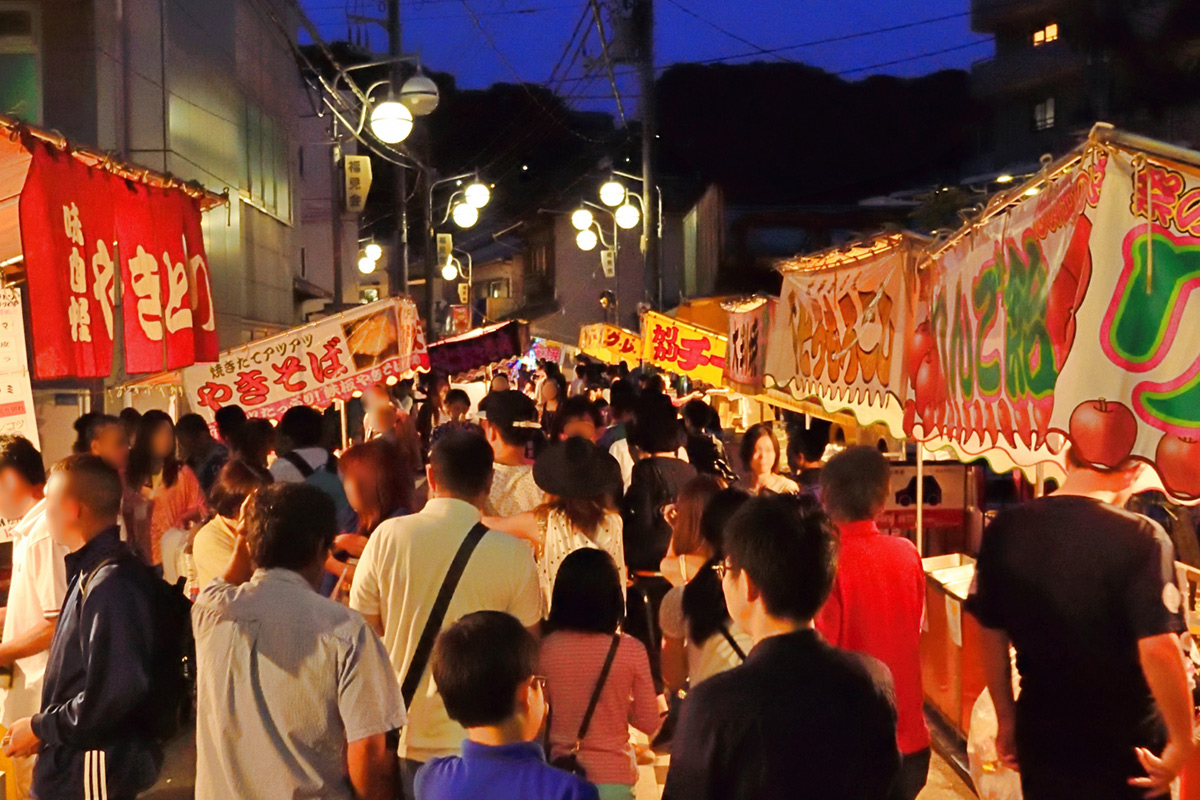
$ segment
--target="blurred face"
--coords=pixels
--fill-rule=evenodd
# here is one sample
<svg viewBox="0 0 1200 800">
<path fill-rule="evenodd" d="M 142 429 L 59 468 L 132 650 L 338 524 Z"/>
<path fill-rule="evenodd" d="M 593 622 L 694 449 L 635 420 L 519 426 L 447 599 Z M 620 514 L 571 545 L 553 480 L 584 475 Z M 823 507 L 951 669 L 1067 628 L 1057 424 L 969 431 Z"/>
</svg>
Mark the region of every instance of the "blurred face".
<svg viewBox="0 0 1200 800">
<path fill-rule="evenodd" d="M 444 401 L 447 394 L 448 394 L 450 387 L 448 382 L 443 381 L 438 383 L 437 388 L 437 395 L 439 399 Z"/>
<path fill-rule="evenodd" d="M 776 453 L 771 438 L 765 435 L 757 440 L 749 465 L 751 473 L 755 475 L 765 475 L 773 472 L 776 465 Z"/>
<path fill-rule="evenodd" d="M 491 382 L 490 388 L 492 392 L 501 392 L 509 390 L 510 386 L 507 376 L 501 374 L 494 376 Z"/>
<path fill-rule="evenodd" d="M 514 706 L 519 713 L 524 710 L 524 739 L 531 741 L 536 740 L 548 711 L 548 707 L 542 678 L 535 676 L 518 687 Z"/>
<path fill-rule="evenodd" d="M 555 381 L 547 380 L 542 384 L 541 393 L 543 402 L 557 401 L 558 397 L 558 386 Z"/>
<path fill-rule="evenodd" d="M 576 436 L 581 437 L 593 442 L 597 441 L 598 435 L 598 431 L 592 419 L 587 416 L 569 420 L 564 426 L 561 438 L 563 440 Z"/>
<path fill-rule="evenodd" d="M 0 471 L 0 516 L 11 520 L 20 519 L 24 513 L 30 490 L 28 483 L 12 468 L 6 468 Z"/>
<path fill-rule="evenodd" d="M 151 441 L 151 452 L 154 457 L 158 459 L 164 459 L 174 454 L 175 450 L 175 440 L 173 428 L 169 424 L 163 423 L 155 428 L 153 434 Z"/>
<path fill-rule="evenodd" d="M 461 401 L 450 404 L 447 408 L 450 415 L 451 421 L 458 422 L 464 420 L 469 412 L 470 406 L 468 403 L 462 403 Z"/>
<path fill-rule="evenodd" d="M 735 572 L 729 568 L 729 563 L 727 558 L 723 563 L 725 567 L 725 573 L 722 582 L 722 588 L 730 618 L 744 630 L 748 630 L 752 607 L 750 599 L 751 591 L 747 574 L 743 571 Z"/>
<path fill-rule="evenodd" d="M 129 442 L 124 427 L 117 425 L 107 425 L 99 431 L 97 437 L 91 442 L 90 449 L 91 454 L 98 456 L 111 466 L 123 473 L 128 463 L 129 449 Z"/>
<path fill-rule="evenodd" d="M 359 490 L 359 482 L 349 475 L 343 476 L 343 486 L 346 496 L 348 504 L 357 512 L 363 512 L 362 494 Z"/>
<path fill-rule="evenodd" d="M 56 472 L 49 477 L 46 487 L 46 519 L 53 539 L 60 544 L 71 547 L 75 544 L 74 534 L 78 531 L 81 507 L 67 492 L 67 478 L 62 472 Z"/>
</svg>

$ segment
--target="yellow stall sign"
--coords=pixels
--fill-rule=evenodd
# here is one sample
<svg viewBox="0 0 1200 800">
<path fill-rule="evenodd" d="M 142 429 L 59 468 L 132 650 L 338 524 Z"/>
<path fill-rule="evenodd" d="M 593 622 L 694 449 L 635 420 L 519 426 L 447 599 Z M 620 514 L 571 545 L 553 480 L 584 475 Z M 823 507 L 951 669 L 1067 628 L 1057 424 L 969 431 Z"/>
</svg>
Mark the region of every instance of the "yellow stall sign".
<svg viewBox="0 0 1200 800">
<path fill-rule="evenodd" d="M 644 360 L 658 367 L 713 386 L 722 386 L 727 350 L 727 337 L 655 312 L 647 312 L 643 318 L 642 356 Z"/>
<path fill-rule="evenodd" d="M 581 327 L 580 332 L 579 349 L 586 354 L 609 364 L 616 364 L 623 361 L 632 368 L 639 364 L 641 352 L 641 342 L 637 334 L 606 323 L 597 323 Z"/>
</svg>

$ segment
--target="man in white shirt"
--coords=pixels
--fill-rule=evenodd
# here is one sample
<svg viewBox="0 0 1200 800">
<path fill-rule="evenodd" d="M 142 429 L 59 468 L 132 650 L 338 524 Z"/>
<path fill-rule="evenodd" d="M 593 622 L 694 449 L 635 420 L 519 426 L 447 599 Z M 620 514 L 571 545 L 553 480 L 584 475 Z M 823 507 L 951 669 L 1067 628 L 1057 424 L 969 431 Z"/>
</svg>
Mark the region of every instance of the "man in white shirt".
<svg viewBox="0 0 1200 800">
<path fill-rule="evenodd" d="M 312 472 L 325 468 L 330 459 L 330 453 L 321 444 L 323 425 L 321 413 L 307 406 L 296 406 L 285 412 L 277 429 L 278 440 L 277 449 L 278 456 L 269 468 L 276 483 L 304 482 Z"/>
<path fill-rule="evenodd" d="M 0 436 L 0 515 L 7 519 L 20 519 L 13 531 L 12 576 L 0 643 L 0 668 L 11 669 L 12 681 L 4 697 L 4 706 L 0 721 L 6 729 L 15 721 L 37 714 L 41 705 L 42 681 L 48 659 L 48 653 L 66 591 L 66 571 L 64 559 L 69 550 L 53 540 L 45 520 L 45 473 L 41 455 L 26 438 L 15 436 Z M 13 759 L 18 799 L 28 797 L 32 782 L 33 757 Z"/>
<path fill-rule="evenodd" d="M 387 743 L 388 734 L 404 725 L 405 716 L 395 675 L 380 641 L 361 616 L 316 593 L 337 527 L 332 501 L 317 488 L 303 483 L 265 486 L 250 496 L 244 511 L 245 538 L 239 541 L 224 579 L 217 579 L 200 594 L 192 611 L 197 657 L 197 799 L 267 800 L 285 796 L 321 797 L 331 800 L 390 800 L 394 795 L 395 757 Z"/>
<path fill-rule="evenodd" d="M 434 444 L 427 473 L 431 499 L 420 513 L 382 522 L 369 539 L 355 573 L 350 602 L 381 635 L 395 671 L 403 683 L 434 604 L 450 566 L 468 534 L 481 519 L 481 511 L 492 481 L 492 452 L 486 440 L 476 432 L 449 430 Z M 533 554 L 527 543 L 494 530 L 484 535 L 470 557 L 447 607 L 443 628 L 467 614 L 484 609 L 507 612 L 531 629 L 541 618 L 541 597 Z M 458 754 L 466 731 L 451 721 L 426 665 L 416 686 L 400 746 L 401 772 L 409 798 L 415 769 L 432 758 Z"/>
</svg>

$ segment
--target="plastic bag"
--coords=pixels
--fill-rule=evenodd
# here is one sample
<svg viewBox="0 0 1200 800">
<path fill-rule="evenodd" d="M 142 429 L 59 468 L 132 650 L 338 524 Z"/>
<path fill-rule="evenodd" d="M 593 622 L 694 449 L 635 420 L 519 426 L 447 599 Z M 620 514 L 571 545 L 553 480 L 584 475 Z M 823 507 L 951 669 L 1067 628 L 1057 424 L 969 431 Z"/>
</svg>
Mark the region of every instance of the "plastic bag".
<svg viewBox="0 0 1200 800">
<path fill-rule="evenodd" d="M 984 689 L 973 706 L 968 733 L 967 752 L 972 779 L 981 800 L 1022 800 L 1022 793 L 1019 774 L 1006 766 L 1000 760 L 996 748 L 998 725 L 995 709 L 988 690 Z"/>
</svg>

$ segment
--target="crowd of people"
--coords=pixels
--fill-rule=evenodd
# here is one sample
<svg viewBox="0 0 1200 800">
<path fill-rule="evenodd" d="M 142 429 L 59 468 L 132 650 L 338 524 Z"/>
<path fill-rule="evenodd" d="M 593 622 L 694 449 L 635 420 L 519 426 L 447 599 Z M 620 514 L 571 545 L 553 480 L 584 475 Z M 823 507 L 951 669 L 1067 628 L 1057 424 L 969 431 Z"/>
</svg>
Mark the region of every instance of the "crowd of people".
<svg viewBox="0 0 1200 800">
<path fill-rule="evenodd" d="M 875 446 L 829 447 L 829 428 L 795 426 L 783 446 L 774 424 L 753 425 L 729 458 L 718 414 L 701 396 L 673 397 L 660 376 L 579 363 L 569 383 L 554 364 L 496 376 L 480 402 L 436 375 L 418 406 L 411 385 L 377 386 L 363 397 L 362 440 L 335 454 L 339 422 L 310 407 L 294 406 L 274 425 L 228 405 L 217 411 L 213 428 L 193 413 L 174 421 L 162 412 L 83 415 L 73 453 L 47 472 L 39 452 L 22 437 L 0 437 L 0 514 L 14 521 L 13 573 L 0 648 L 0 665 L 13 673 L 2 717 L 21 796 L 132 799 L 156 782 L 165 740 L 194 725 L 197 747 L 195 797 L 632 800 L 640 765 L 670 753 L 663 796 L 669 800 L 806 797 L 916 800 L 931 768 L 919 653 L 926 580 L 915 545 L 876 526 L 890 493 L 890 463 Z M 999 722 L 998 748 L 1031 799 L 1134 797 L 1165 790 L 1193 751 L 1190 692 L 1180 648 L 1181 618 L 1170 543 L 1156 523 L 1122 509 L 1137 483 L 1137 464 L 1106 472 L 1072 458 L 1068 481 L 1056 495 L 1000 514 L 986 532 L 969 608 L 984 625 L 988 679 Z M 1023 682 L 1019 700 L 1013 692 L 1012 647 Z"/>
</svg>

